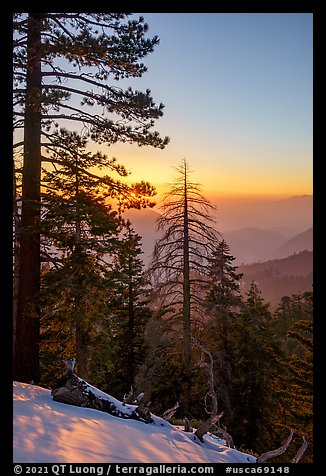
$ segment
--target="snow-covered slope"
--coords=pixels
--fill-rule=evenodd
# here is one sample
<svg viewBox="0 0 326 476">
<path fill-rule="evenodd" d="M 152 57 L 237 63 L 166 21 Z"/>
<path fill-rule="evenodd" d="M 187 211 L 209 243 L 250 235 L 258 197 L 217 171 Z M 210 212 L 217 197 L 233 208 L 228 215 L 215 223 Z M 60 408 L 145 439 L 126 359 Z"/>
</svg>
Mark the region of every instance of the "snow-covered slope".
<svg viewBox="0 0 326 476">
<path fill-rule="evenodd" d="M 73 406 L 53 401 L 49 390 L 37 386 L 14 382 L 13 449 L 13 459 L 15 463 L 255 463 L 255 457 L 224 446 L 225 441 L 210 435 L 205 435 L 205 444 L 194 440 L 194 434 L 184 432 L 158 417 L 154 417 L 154 424 L 147 424 L 134 420 L 125 420 L 97 410 Z"/>
</svg>

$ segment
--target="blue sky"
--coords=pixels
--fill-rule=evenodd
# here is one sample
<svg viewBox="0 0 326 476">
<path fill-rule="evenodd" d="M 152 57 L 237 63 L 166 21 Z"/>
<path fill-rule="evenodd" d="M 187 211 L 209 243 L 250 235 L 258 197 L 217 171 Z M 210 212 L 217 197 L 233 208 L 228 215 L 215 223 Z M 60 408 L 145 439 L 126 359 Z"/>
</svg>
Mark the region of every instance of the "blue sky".
<svg viewBox="0 0 326 476">
<path fill-rule="evenodd" d="M 131 17 L 143 16 L 149 27 L 148 36 L 159 35 L 160 43 L 144 61 L 149 70 L 139 79 L 133 79 L 129 84 L 135 89 L 151 89 L 155 102 L 166 104 L 164 117 L 157 121 L 155 129 L 171 138 L 171 142 L 164 151 L 127 145 L 111 146 L 109 153 L 115 156 L 131 170 L 133 179 L 144 178 L 157 185 L 159 192 L 173 176 L 173 167 L 185 156 L 194 170 L 194 180 L 200 182 L 210 195 L 277 196 L 312 194 L 312 34 L 313 15 L 308 13 L 136 13 Z"/>
</svg>

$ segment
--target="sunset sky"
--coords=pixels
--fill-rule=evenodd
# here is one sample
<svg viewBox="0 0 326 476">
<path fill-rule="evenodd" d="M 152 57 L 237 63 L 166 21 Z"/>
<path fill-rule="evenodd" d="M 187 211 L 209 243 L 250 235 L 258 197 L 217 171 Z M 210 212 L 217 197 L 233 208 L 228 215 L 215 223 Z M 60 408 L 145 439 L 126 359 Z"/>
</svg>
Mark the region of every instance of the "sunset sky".
<svg viewBox="0 0 326 476">
<path fill-rule="evenodd" d="M 160 43 L 144 61 L 149 70 L 140 79 L 124 80 L 117 84 L 122 87 L 129 85 L 140 90 L 150 89 L 156 103 L 165 103 L 164 117 L 156 122 L 155 129 L 163 136 L 169 136 L 171 141 L 165 150 L 119 144 L 112 146 L 107 150 L 108 154 L 114 156 L 132 172 L 131 180 L 146 179 L 157 187 L 159 199 L 168 182 L 174 178 L 174 167 L 185 157 L 194 171 L 193 180 L 201 183 L 206 196 L 214 201 L 220 197 L 284 198 L 294 195 L 312 194 L 313 149 L 312 144 L 312 83 L 313 79 L 312 60 L 312 30 L 313 14 L 306 13 L 136 13 L 131 18 L 142 15 L 149 26 L 148 36 L 159 35 Z"/>
</svg>

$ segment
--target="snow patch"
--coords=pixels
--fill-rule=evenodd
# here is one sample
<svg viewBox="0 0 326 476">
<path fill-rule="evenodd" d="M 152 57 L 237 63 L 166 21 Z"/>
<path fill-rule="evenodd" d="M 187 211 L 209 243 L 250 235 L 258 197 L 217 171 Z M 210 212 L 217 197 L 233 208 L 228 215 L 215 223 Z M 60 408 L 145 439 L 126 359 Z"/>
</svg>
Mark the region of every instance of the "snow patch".
<svg viewBox="0 0 326 476">
<path fill-rule="evenodd" d="M 13 419 L 13 463 L 210 463 L 255 463 L 256 459 L 251 455 L 226 447 L 224 441 L 211 435 L 204 435 L 204 443 L 200 443 L 193 433 L 187 433 L 153 414 L 154 424 L 147 424 L 139 421 L 122 419 L 97 410 L 69 405 L 53 401 L 50 391 L 38 386 L 14 382 L 13 389 L 14 406 Z M 127 405 L 94 387 L 88 386 L 97 395 L 110 401 L 123 411 L 132 413 L 137 405 Z"/>
</svg>

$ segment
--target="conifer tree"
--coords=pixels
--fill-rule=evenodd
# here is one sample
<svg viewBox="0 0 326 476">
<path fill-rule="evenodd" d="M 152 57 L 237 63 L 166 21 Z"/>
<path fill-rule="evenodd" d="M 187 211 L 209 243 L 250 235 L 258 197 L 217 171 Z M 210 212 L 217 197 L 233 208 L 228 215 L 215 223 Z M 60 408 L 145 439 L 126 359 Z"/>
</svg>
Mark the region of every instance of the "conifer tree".
<svg viewBox="0 0 326 476">
<path fill-rule="evenodd" d="M 106 195 L 114 193 L 111 187 L 107 190 L 106 183 L 89 171 L 99 155 L 85 152 L 86 141 L 76 134 L 62 129 L 58 135 L 58 147 L 52 148 L 49 158 L 57 166 L 53 171 L 45 170 L 42 183 L 44 190 L 42 197 L 42 245 L 41 254 L 42 260 L 48 262 L 51 266 L 43 280 L 42 294 L 51 294 L 53 298 L 61 292 L 65 297 L 64 311 L 55 306 L 57 316 L 64 314 L 64 325 L 73 337 L 74 343 L 72 347 L 76 356 L 78 373 L 84 379 L 89 379 L 90 351 L 91 336 L 95 325 L 99 325 L 104 312 L 99 309 L 100 298 L 97 301 L 97 305 L 90 308 L 87 303 L 92 301 L 92 293 L 101 296 L 100 289 L 103 285 L 103 273 L 109 264 L 105 261 L 118 242 L 118 235 L 120 224 L 117 212 L 105 203 Z M 54 315 L 47 303 L 52 301 L 50 296 L 41 302 L 41 313 L 50 333 L 49 317 Z M 120 170 L 118 165 L 113 161 L 109 162 L 106 157 L 102 155 L 102 162 L 106 161 L 111 168 Z"/>
<path fill-rule="evenodd" d="M 230 249 L 225 240 L 221 240 L 215 247 L 210 258 L 208 267 L 209 277 L 206 288 L 205 305 L 207 318 L 205 324 L 202 328 L 200 333 L 200 337 L 205 347 L 212 355 L 216 386 L 217 400 L 219 411 L 223 411 L 225 419 L 230 422 L 233 414 L 231 398 L 233 357 L 234 337 L 234 329 L 237 322 L 235 318 L 242 304 L 242 300 L 240 292 L 240 282 L 242 274 L 237 272 L 237 266 L 232 265 L 235 258 L 230 254 Z"/>
<path fill-rule="evenodd" d="M 293 352 L 296 353 L 296 347 L 299 352 L 302 348 L 296 344 L 298 344 L 296 340 L 291 339 L 287 339 L 287 334 L 292 325 L 301 320 L 312 320 L 312 292 L 303 292 L 305 293 L 293 294 L 291 297 L 287 296 L 283 296 L 276 311 L 273 316 L 272 327 L 275 337 L 279 342 L 282 350 L 288 355 L 292 355 Z"/>
<path fill-rule="evenodd" d="M 280 350 L 274 341 L 270 330 L 271 314 L 269 310 L 269 304 L 264 302 L 259 288 L 256 282 L 252 281 L 247 293 L 247 298 L 237 319 L 236 334 L 236 346 L 234 356 L 234 376 L 232 401 L 234 410 L 233 426 L 233 436 L 245 449 L 260 453 L 270 446 L 270 439 L 269 434 L 272 430 L 273 417 L 275 410 L 275 401 L 277 388 L 275 386 L 277 376 L 282 374 L 282 360 Z"/>
<path fill-rule="evenodd" d="M 296 344 L 285 348 L 287 364 L 283 373 L 283 384 L 279 391 L 279 398 L 282 403 L 282 412 L 278 420 L 278 424 L 281 429 L 295 428 L 297 444 L 299 443 L 303 435 L 308 442 L 308 448 L 303 457 L 302 462 L 313 463 L 313 416 L 314 412 L 313 391 L 313 330 L 313 296 L 311 292 L 305 292 L 301 297 L 300 311 L 304 313 L 305 319 L 297 319 L 288 330 L 286 337 L 287 341 L 292 341 Z M 289 356 L 289 349 L 293 350 Z"/>
<path fill-rule="evenodd" d="M 108 81 L 141 76 L 147 69 L 141 61 L 159 42 L 156 36 L 151 39 L 145 37 L 148 28 L 143 19 L 124 21 L 128 15 L 121 13 L 43 13 L 15 13 L 13 22 L 14 36 L 14 111 L 15 149 L 22 147 L 23 166 L 22 173 L 22 208 L 20 238 L 19 283 L 17 306 L 16 341 L 14 360 L 14 378 L 23 381 L 39 381 L 39 309 L 36 298 L 40 288 L 40 231 L 41 209 L 40 193 L 42 153 L 42 147 L 52 145 L 59 122 L 67 122 L 81 129 L 86 137 L 97 143 L 113 144 L 119 141 L 164 148 L 169 138 L 162 139 L 157 132 L 151 130 L 155 120 L 163 115 L 163 105 L 156 106 L 149 90 L 144 93 L 130 89 L 124 90 L 113 85 Z M 137 192 L 147 194 L 148 185 L 144 182 L 138 185 Z"/>
<path fill-rule="evenodd" d="M 124 223 L 123 233 L 113 259 L 112 270 L 106 275 L 112 289 L 109 307 L 112 317 L 112 326 L 116 341 L 115 362 L 114 374 L 110 379 L 115 388 L 117 395 L 127 393 L 135 383 L 135 376 L 138 368 L 144 362 L 146 355 L 146 348 L 144 336 L 146 325 L 151 313 L 148 303 L 148 295 L 149 291 L 148 284 L 144 276 L 143 263 L 140 257 L 142 253 L 141 246 L 141 237 L 135 233 L 129 220 Z"/>
</svg>

